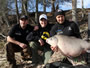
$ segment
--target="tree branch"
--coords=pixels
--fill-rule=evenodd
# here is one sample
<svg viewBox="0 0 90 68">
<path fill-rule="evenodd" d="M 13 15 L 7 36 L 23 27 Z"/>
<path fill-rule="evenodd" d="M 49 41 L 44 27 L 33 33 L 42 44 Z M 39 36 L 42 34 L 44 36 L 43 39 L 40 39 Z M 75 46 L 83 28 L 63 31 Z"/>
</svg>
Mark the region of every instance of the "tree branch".
<svg viewBox="0 0 90 68">
<path fill-rule="evenodd" d="M 0 33 L 0 37 L 1 35 L 3 38 L 7 38 L 6 37 L 4 34 Z"/>
</svg>

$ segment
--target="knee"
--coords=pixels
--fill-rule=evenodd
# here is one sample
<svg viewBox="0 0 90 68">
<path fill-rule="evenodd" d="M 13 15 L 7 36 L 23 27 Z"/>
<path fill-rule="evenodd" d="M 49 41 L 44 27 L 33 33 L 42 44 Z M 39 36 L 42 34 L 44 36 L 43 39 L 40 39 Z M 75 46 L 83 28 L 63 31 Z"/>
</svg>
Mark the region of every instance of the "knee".
<svg viewBox="0 0 90 68">
<path fill-rule="evenodd" d="M 6 49 L 12 48 L 12 43 L 9 42 L 5 44 Z"/>
<path fill-rule="evenodd" d="M 36 47 L 36 43 L 33 41 L 32 40 L 29 44 L 31 48 L 35 48 Z"/>
</svg>

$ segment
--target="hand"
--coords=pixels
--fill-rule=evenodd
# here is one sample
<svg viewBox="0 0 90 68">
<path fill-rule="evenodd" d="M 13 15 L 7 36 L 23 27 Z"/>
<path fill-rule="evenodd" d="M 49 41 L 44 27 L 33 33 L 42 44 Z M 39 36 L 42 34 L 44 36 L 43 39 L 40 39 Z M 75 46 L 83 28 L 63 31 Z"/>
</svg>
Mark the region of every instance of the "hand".
<svg viewBox="0 0 90 68">
<path fill-rule="evenodd" d="M 28 46 L 27 45 L 23 43 L 20 43 L 19 46 L 24 49 Z"/>
<path fill-rule="evenodd" d="M 69 19 L 70 22 L 72 22 L 72 19 Z"/>
<path fill-rule="evenodd" d="M 44 45 L 44 41 L 41 39 L 39 39 L 39 42 L 42 47 Z"/>
<path fill-rule="evenodd" d="M 51 46 L 51 49 L 54 51 L 58 52 L 58 47 L 56 46 Z"/>
<path fill-rule="evenodd" d="M 34 27 L 34 31 L 38 30 L 39 28 L 40 27 L 36 26 Z"/>
</svg>

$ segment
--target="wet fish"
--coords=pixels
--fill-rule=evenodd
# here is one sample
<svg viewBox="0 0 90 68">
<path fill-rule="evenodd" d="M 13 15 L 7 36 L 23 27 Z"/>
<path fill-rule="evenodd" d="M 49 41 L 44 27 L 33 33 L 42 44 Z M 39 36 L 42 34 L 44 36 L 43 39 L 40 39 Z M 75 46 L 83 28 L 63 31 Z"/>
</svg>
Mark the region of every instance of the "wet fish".
<svg viewBox="0 0 90 68">
<path fill-rule="evenodd" d="M 78 38 L 69 36 L 61 35 L 55 35 L 55 36 L 48 38 L 47 38 L 46 42 L 52 46 L 55 47 L 56 45 L 65 56 L 73 57 L 77 57 L 78 56 L 82 53 L 88 51 L 86 50 L 90 50 L 90 43 L 88 43 L 88 42 Z"/>
</svg>

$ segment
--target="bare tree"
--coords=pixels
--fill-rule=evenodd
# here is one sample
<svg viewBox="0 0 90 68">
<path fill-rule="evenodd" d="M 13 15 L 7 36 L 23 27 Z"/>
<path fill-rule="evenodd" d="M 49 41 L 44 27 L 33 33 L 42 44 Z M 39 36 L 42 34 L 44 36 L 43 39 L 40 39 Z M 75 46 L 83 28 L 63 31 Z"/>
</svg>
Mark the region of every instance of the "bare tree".
<svg viewBox="0 0 90 68">
<path fill-rule="evenodd" d="M 50 11 L 54 12 L 55 10 L 55 4 L 54 6 L 55 0 L 49 0 L 49 2 L 50 2 L 52 6 L 52 10 Z"/>
<path fill-rule="evenodd" d="M 76 11 L 77 7 L 77 0 L 72 0 L 72 19 L 76 24 L 77 22 L 77 15 Z"/>
<path fill-rule="evenodd" d="M 84 10 L 83 4 L 83 0 L 82 1 L 82 18 L 84 17 L 83 8 Z"/>
<path fill-rule="evenodd" d="M 19 21 L 19 14 L 18 7 L 17 0 L 15 0 L 15 4 L 16 10 L 17 20 L 17 24 Z"/>
<path fill-rule="evenodd" d="M 9 20 L 8 22 L 8 17 L 7 13 L 3 13 L 3 18 L 6 23 L 8 27 L 10 27 Z"/>
<path fill-rule="evenodd" d="M 85 19 L 85 11 L 83 3 L 83 0 L 82 1 L 82 20 Z"/>
<path fill-rule="evenodd" d="M 56 9 L 55 10 L 59 9 L 59 3 L 56 4 Z"/>
<path fill-rule="evenodd" d="M 35 18 L 35 22 L 38 23 L 39 22 L 38 11 L 38 0 L 36 0 L 36 9 Z"/>
<path fill-rule="evenodd" d="M 44 13 L 46 13 L 46 0 L 43 0 L 44 8 Z"/>
<path fill-rule="evenodd" d="M 1 18 L 2 16 L 1 20 L 3 21 L 1 22 L 3 22 L 4 19 L 4 21 L 7 25 L 9 27 L 10 27 L 8 19 L 8 10 L 7 6 L 8 4 L 7 0 L 0 0 L 0 11 L 1 9 L 0 14 Z M 2 20 L 2 19 L 3 18 L 3 20 Z"/>
<path fill-rule="evenodd" d="M 54 4 L 55 0 L 53 0 L 51 1 L 52 7 L 52 12 L 55 12 L 55 8 Z"/>
<path fill-rule="evenodd" d="M 28 16 L 27 5 L 28 0 L 22 0 L 22 14 L 24 14 Z"/>
<path fill-rule="evenodd" d="M 59 5 L 64 5 L 65 2 L 71 2 L 73 0 L 47 0 L 51 3 L 52 7 L 51 11 L 54 12 L 56 12 L 54 11 L 58 9 L 59 9 Z M 56 5 L 56 9 L 55 8 Z"/>
<path fill-rule="evenodd" d="M 22 2 L 22 14 L 25 14 L 24 9 L 23 5 L 24 6 L 23 4 L 23 0 L 21 0 Z"/>
</svg>

